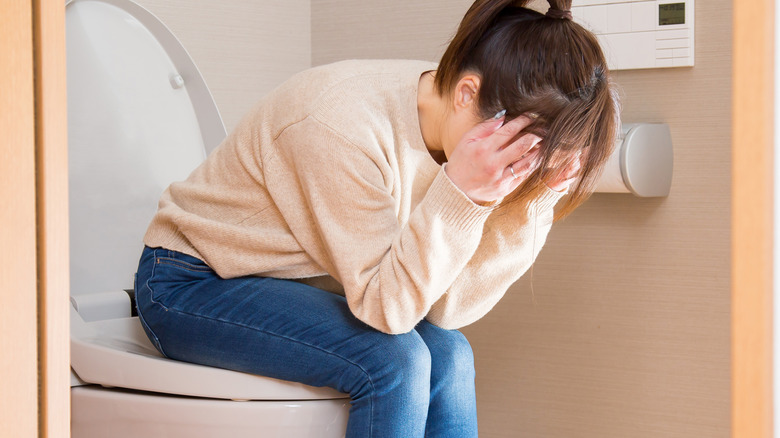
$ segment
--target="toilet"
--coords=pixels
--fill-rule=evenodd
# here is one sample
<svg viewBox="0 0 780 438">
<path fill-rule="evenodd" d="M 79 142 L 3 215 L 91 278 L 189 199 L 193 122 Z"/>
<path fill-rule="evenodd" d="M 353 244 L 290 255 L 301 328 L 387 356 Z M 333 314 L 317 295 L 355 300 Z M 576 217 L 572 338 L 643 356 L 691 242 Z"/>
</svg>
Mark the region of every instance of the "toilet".
<svg viewBox="0 0 780 438">
<path fill-rule="evenodd" d="M 164 189 L 173 181 L 184 179 L 227 134 L 218 111 L 205 82 L 188 54 L 171 32 L 147 10 L 129 0 L 73 0 L 66 3 L 68 99 L 71 296 L 71 432 L 73 437 L 180 437 L 195 438 L 206 437 L 327 438 L 344 437 L 350 403 L 348 396 L 328 388 L 316 388 L 296 383 L 170 360 L 160 355 L 147 338 L 133 310 L 133 277 L 142 248 L 142 237 Z"/>
</svg>

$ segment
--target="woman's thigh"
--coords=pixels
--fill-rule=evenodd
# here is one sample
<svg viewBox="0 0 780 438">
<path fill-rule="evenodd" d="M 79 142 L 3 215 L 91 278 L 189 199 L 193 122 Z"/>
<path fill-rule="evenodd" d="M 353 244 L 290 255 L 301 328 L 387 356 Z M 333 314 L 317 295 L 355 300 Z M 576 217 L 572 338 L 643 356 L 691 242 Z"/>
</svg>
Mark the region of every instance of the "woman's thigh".
<svg viewBox="0 0 780 438">
<path fill-rule="evenodd" d="M 140 315 L 147 331 L 163 353 L 170 358 L 299 382 L 315 386 L 329 386 L 355 396 L 373 389 L 377 379 L 387 375 L 389 380 L 396 380 L 417 373 L 430 373 L 430 356 L 424 342 L 415 331 L 402 336 L 384 334 L 367 326 L 352 315 L 343 297 L 292 281 L 257 277 L 222 279 L 199 260 L 182 254 L 162 249 L 146 249 L 142 258 L 138 273 L 136 291 Z"/>
</svg>

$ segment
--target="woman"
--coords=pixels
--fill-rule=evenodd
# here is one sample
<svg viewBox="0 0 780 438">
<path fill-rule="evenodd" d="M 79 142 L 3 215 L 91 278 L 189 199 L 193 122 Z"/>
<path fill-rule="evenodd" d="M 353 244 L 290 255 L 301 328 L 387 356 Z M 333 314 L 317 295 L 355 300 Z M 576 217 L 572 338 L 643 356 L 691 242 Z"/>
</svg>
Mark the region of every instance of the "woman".
<svg viewBox="0 0 780 438">
<path fill-rule="evenodd" d="M 587 196 L 611 148 L 616 127 L 616 109 L 604 57 L 594 37 L 571 20 L 570 1 L 552 1 L 546 16 L 524 8 L 526 1 L 477 0 L 468 11 L 439 65 L 415 61 L 349 61 L 311 69 L 293 77 L 255 107 L 232 133 L 186 181 L 172 184 L 161 198 L 158 211 L 146 234 L 137 277 L 138 311 L 148 335 L 162 353 L 171 358 L 337 389 L 352 397 L 348 437 L 469 437 L 477 435 L 473 358 L 468 342 L 456 329 L 483 317 L 533 262 L 553 221 L 553 207 L 567 191 L 559 216 L 574 210 Z"/>
</svg>

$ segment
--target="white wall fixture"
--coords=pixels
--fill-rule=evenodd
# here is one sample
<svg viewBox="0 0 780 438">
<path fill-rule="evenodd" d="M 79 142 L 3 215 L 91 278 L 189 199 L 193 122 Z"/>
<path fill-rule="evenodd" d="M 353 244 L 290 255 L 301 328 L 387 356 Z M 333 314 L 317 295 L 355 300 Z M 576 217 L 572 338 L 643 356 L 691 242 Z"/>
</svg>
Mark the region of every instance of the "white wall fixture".
<svg viewBox="0 0 780 438">
<path fill-rule="evenodd" d="M 572 10 L 574 20 L 588 28 L 597 35 L 607 58 L 611 70 L 694 66 L 694 0 L 578 0 Z"/>
<path fill-rule="evenodd" d="M 621 135 L 617 140 L 615 148 L 606 165 L 602 175 L 596 187 L 596 192 L 603 193 L 630 193 L 640 197 L 661 197 L 668 196 L 671 187 L 673 168 L 673 150 L 670 130 L 667 124 L 658 124 L 638 123 L 638 124 L 622 124 Z"/>
</svg>

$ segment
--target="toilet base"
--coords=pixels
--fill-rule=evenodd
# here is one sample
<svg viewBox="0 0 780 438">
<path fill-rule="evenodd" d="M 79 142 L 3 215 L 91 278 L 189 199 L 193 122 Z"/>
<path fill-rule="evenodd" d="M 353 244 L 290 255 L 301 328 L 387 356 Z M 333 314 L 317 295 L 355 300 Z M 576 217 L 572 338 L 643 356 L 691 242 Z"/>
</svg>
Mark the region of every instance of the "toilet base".
<svg viewBox="0 0 780 438">
<path fill-rule="evenodd" d="M 350 399 L 291 401 L 236 401 L 173 396 L 116 389 L 108 389 L 98 386 L 83 386 L 71 388 L 71 434 L 73 438 L 146 438 L 150 437 L 185 438 L 245 438 L 261 436 L 267 438 L 343 438 L 345 435 Z"/>
</svg>

